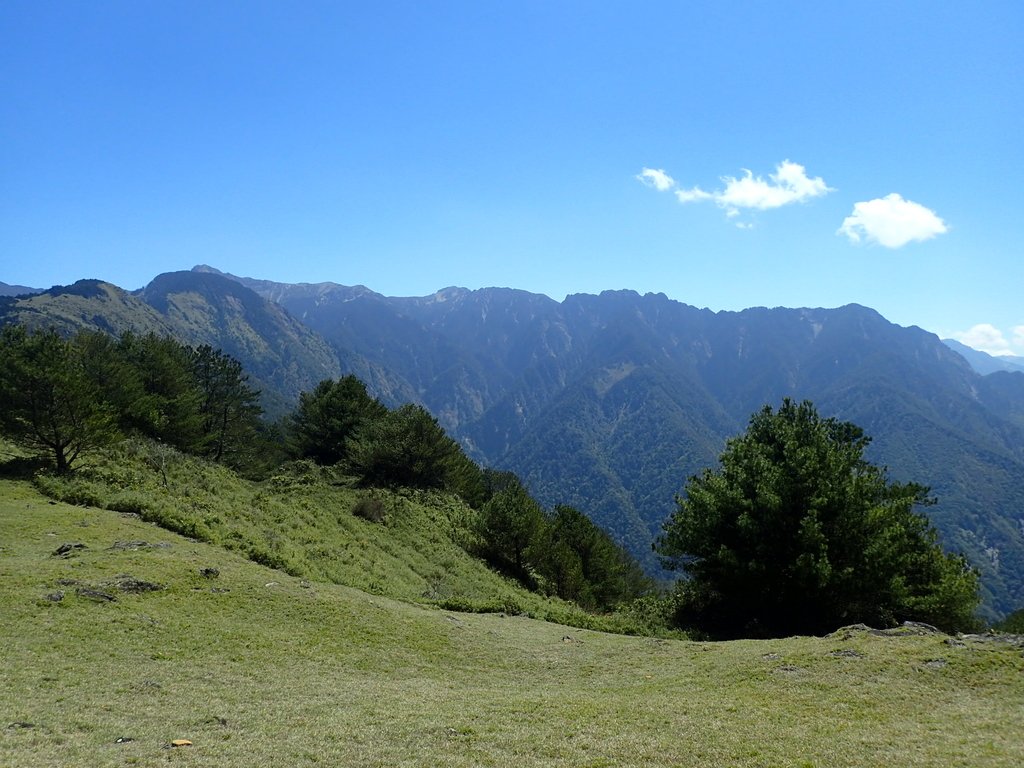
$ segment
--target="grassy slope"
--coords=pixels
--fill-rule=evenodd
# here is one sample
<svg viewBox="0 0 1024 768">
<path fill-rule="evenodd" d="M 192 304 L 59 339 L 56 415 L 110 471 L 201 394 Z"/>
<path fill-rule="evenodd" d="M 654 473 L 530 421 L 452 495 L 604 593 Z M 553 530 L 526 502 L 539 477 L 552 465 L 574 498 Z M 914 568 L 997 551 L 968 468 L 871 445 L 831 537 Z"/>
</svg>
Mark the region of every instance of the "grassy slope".
<svg viewBox="0 0 1024 768">
<path fill-rule="evenodd" d="M 50 496 L 63 501 L 138 513 L 145 519 L 197 539 L 242 552 L 255 561 L 306 579 L 343 584 L 383 596 L 467 610 L 522 613 L 584 627 L 636 633 L 642 629 L 626 616 L 594 617 L 561 600 L 544 598 L 495 573 L 465 551 L 471 547 L 473 511 L 451 495 L 418 491 L 367 491 L 352 487 L 350 478 L 336 477 L 308 462 L 293 465 L 264 483 L 246 481 L 230 470 L 144 441 L 129 441 L 97 457 L 68 479 L 42 475 L 36 481 Z M 384 521 L 374 524 L 351 513 L 359 500 L 376 500 L 386 515 Z"/>
<path fill-rule="evenodd" d="M 500 615 L 456 614 L 338 586 L 307 582 L 115 512 L 49 503 L 24 482 L 0 481 L 0 733 L 0 764 L 7 766 L 183 764 L 197 766 L 310 765 L 393 766 L 560 765 L 571 766 L 688 765 L 791 766 L 914 765 L 1015 766 L 1024 763 L 1024 660 L 1018 648 L 972 641 L 950 646 L 942 636 L 878 637 L 860 631 L 833 637 L 709 644 L 611 635 Z M 160 592 L 116 593 L 117 601 L 102 604 L 75 594 L 76 586 L 102 586 L 125 574 L 165 586 Z M 51 553 L 65 541 L 88 546 L 65 559 Z M 138 549 L 111 549 L 116 541 L 154 544 Z M 188 738 L 193 747 L 164 749 L 175 738 Z M 211 581 L 198 573 L 206 566 L 220 569 Z M 60 588 L 67 594 L 59 603 L 44 597 Z"/>
</svg>

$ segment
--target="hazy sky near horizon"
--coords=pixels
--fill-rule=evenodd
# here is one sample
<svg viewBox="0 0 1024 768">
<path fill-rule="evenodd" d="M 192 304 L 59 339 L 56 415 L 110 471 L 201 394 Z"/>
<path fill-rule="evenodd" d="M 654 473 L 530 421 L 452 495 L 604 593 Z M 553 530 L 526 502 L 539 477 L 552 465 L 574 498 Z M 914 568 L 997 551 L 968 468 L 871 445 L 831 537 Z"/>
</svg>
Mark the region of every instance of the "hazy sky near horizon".
<svg viewBox="0 0 1024 768">
<path fill-rule="evenodd" d="M 716 310 L 763 306 L 869 305 L 900 325 L 916 325 L 991 352 L 1024 354 L 1024 277 L 1020 210 L 1024 164 L 1024 6 L 1017 0 L 974 3 L 887 2 L 512 2 L 62 2 L 10 0 L 0 4 L 0 281 L 43 288 L 91 276 L 136 289 L 158 274 L 203 263 L 237 274 L 281 281 L 362 284 L 386 295 L 426 295 L 446 286 L 519 288 L 561 299 L 567 294 L 629 288 Z"/>
</svg>

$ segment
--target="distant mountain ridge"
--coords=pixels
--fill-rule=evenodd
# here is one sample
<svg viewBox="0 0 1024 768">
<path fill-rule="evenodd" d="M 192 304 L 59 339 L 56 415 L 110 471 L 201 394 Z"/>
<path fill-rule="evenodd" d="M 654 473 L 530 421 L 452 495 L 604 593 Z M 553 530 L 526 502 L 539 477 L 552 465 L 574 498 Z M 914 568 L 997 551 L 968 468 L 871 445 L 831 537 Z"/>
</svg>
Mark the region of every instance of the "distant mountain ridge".
<svg viewBox="0 0 1024 768">
<path fill-rule="evenodd" d="M 272 417 L 289 411 L 301 391 L 314 387 L 318 381 L 339 375 L 340 367 L 335 351 L 321 338 L 280 306 L 261 297 L 224 276 L 186 271 L 160 275 L 140 291 L 130 292 L 98 280 L 81 280 L 69 286 L 57 286 L 31 296 L 4 299 L 0 306 L 0 322 L 18 322 L 30 328 L 55 328 L 61 333 L 72 333 L 80 329 L 92 329 L 118 335 L 126 331 L 172 336 L 194 346 L 206 344 L 224 351 L 243 362 L 254 386 L 262 391 L 262 404 Z"/>
<path fill-rule="evenodd" d="M 447 288 L 425 297 L 388 298 L 362 286 L 278 283 L 226 275 L 206 266 L 160 276 L 134 294 L 94 280 L 28 297 L 0 299 L 0 321 L 47 325 L 170 333 L 188 343 L 211 343 L 240 359 L 280 413 L 320 379 L 354 372 L 389 406 L 411 401 L 424 404 L 478 461 L 517 472 L 545 504 L 568 503 L 580 507 L 654 569 L 650 545 L 689 475 L 715 464 L 727 438 L 742 433 L 752 412 L 788 397 L 812 399 L 823 414 L 855 422 L 873 437 L 870 459 L 889 466 L 894 478 L 930 484 L 941 503 L 927 510 L 950 548 L 962 550 L 982 569 L 986 609 L 990 618 L 1024 603 L 1024 374 L 1002 370 L 983 376 L 932 333 L 891 324 L 875 311 L 855 304 L 833 309 L 752 308 L 739 312 L 714 312 L 673 301 L 663 295 L 618 291 L 568 296 L 563 302 L 519 290 Z"/>
<path fill-rule="evenodd" d="M 413 400 L 424 404 L 480 460 L 517 471 L 544 502 L 577 504 L 653 566 L 650 544 L 688 476 L 714 464 L 727 438 L 742 431 L 752 412 L 788 397 L 812 399 L 823 413 L 858 423 L 874 438 L 871 459 L 888 465 L 896 478 L 931 484 L 941 504 L 929 510 L 949 546 L 963 550 L 984 570 L 988 604 L 1002 611 L 1024 602 L 1024 375 L 1002 371 L 985 377 L 930 332 L 893 325 L 869 308 L 853 305 L 832 309 L 753 308 L 739 312 L 713 312 L 672 301 L 663 295 L 618 291 L 570 296 L 560 303 L 544 296 L 508 289 L 445 289 L 427 297 L 388 298 L 369 290 L 325 283 L 305 286 L 246 280 L 255 291 L 278 301 L 337 348 L 344 368 L 365 378 L 376 395 L 390 401 Z"/>
<path fill-rule="evenodd" d="M 7 284 L 7 283 L 0 281 L 0 297 L 7 296 L 14 296 L 39 293 L 43 291 L 43 289 L 27 287 L 27 286 Z"/>
<path fill-rule="evenodd" d="M 1004 356 L 995 356 L 972 348 L 958 341 L 951 339 L 942 339 L 945 344 L 965 358 L 975 371 L 983 375 L 999 371 L 1018 372 L 1024 372 L 1024 357 L 1008 355 Z"/>
</svg>

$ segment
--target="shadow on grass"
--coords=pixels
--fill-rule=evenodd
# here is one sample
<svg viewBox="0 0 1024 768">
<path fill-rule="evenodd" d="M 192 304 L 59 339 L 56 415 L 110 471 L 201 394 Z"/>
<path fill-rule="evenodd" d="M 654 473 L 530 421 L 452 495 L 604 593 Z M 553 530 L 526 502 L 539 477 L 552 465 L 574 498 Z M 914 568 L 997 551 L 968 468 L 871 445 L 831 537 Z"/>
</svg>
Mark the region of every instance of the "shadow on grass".
<svg viewBox="0 0 1024 768">
<path fill-rule="evenodd" d="M 17 480 L 30 480 L 40 470 L 49 467 L 48 461 L 35 457 L 13 456 L 0 454 L 0 479 Z"/>
</svg>

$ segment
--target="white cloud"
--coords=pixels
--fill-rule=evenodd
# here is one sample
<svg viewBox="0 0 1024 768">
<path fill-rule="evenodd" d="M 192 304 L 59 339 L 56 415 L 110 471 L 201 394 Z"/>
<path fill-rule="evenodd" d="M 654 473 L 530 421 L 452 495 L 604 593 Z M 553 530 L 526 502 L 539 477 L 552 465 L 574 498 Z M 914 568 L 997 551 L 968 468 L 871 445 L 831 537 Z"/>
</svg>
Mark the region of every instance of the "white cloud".
<svg viewBox="0 0 1024 768">
<path fill-rule="evenodd" d="M 917 203 L 903 199 L 898 193 L 892 193 L 882 198 L 855 203 L 852 214 L 845 219 L 837 233 L 846 235 L 851 242 L 858 243 L 862 238 L 889 248 L 898 248 L 912 241 L 923 241 L 948 231 L 946 223 L 929 209 Z"/>
<path fill-rule="evenodd" d="M 659 191 L 667 191 L 675 186 L 676 182 L 661 169 L 652 169 L 644 167 L 642 172 L 635 177 L 646 185 L 654 188 Z"/>
<path fill-rule="evenodd" d="M 715 193 L 714 197 L 717 203 L 728 210 L 747 208 L 763 210 L 776 208 L 824 195 L 831 190 L 821 177 L 809 178 L 803 166 L 787 160 L 777 166 L 776 173 L 770 174 L 768 180 L 754 176 L 751 171 L 745 169 L 743 178 L 726 177 L 722 179 L 726 186 L 722 192 Z"/>
<path fill-rule="evenodd" d="M 1018 325 L 1012 329 L 1012 345 L 1019 350 L 1021 354 L 1024 354 L 1024 325 Z"/>
<path fill-rule="evenodd" d="M 725 189 L 709 192 L 697 187 L 686 189 L 678 188 L 676 182 L 662 170 L 645 168 L 636 178 L 646 185 L 661 191 L 672 190 L 678 201 L 683 204 L 694 202 L 712 201 L 725 210 L 728 217 L 739 215 L 741 209 L 767 210 L 817 197 L 832 191 L 821 177 L 809 178 L 803 165 L 786 160 L 776 166 L 776 172 L 769 175 L 767 180 L 745 169 L 742 177 L 721 177 Z"/>
<path fill-rule="evenodd" d="M 688 189 L 690 190 L 677 189 L 674 193 L 680 203 L 684 203 L 699 201 L 709 199 L 713 199 L 713 195 L 698 188 Z"/>
<path fill-rule="evenodd" d="M 1011 344 L 1006 338 L 1002 331 L 991 324 L 983 323 L 974 325 L 966 331 L 952 334 L 953 338 L 974 349 L 996 356 L 1013 354 Z M 1014 331 L 1014 343 L 1024 346 L 1024 326 L 1018 326 Z"/>
</svg>

